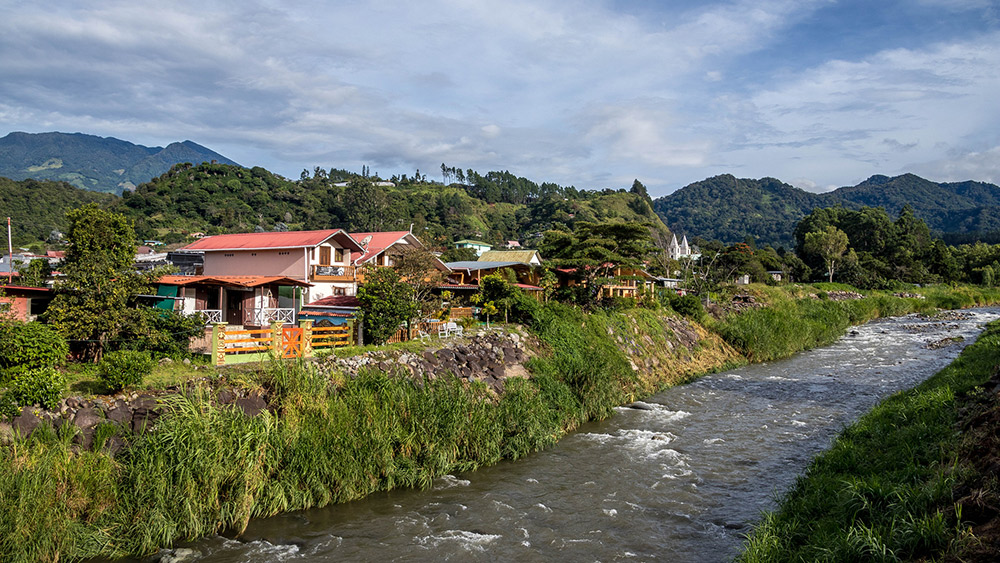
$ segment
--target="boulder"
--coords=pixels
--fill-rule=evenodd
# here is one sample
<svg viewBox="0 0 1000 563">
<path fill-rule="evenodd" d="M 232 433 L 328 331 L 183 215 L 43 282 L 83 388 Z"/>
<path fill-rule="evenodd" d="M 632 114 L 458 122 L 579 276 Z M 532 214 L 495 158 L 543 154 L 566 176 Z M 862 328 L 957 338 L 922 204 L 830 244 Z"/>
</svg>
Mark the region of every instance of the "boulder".
<svg viewBox="0 0 1000 563">
<path fill-rule="evenodd" d="M 82 430 L 92 429 L 103 420 L 96 409 L 92 408 L 83 408 L 78 410 L 73 419 L 73 423 Z"/>
<path fill-rule="evenodd" d="M 12 422 L 12 428 L 23 437 L 27 437 L 37 428 L 41 421 L 34 413 L 31 407 L 26 406 L 22 408 L 21 414 L 14 418 Z"/>
<path fill-rule="evenodd" d="M 239 398 L 234 401 L 234 406 L 242 410 L 247 416 L 251 417 L 256 416 L 267 408 L 267 404 L 262 397 L 254 395 L 252 396 Z"/>
</svg>

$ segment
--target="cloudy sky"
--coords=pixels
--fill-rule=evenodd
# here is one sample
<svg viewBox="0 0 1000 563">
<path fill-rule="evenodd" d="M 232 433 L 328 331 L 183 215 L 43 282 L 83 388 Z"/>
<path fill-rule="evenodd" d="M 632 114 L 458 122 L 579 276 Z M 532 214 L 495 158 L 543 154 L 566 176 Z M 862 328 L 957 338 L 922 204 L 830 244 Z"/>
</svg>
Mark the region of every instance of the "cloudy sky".
<svg viewBox="0 0 1000 563">
<path fill-rule="evenodd" d="M 483 171 L 504 169 L 529 178 L 585 188 L 626 187 L 638 177 L 655 197 L 718 173 L 754 178 L 771 176 L 815 192 L 858 183 L 870 175 L 912 172 L 936 181 L 977 180 L 1000 183 L 1000 2 L 994 0 L 521 1 L 423 0 L 418 2 L 205 0 L 194 2 L 0 0 L 0 133 L 60 131 L 112 136 L 152 147 L 189 138 L 247 166 L 259 165 L 291 178 L 316 165 L 360 171 L 362 164 L 386 177 L 396 173 L 440 175 L 440 163 Z"/>
</svg>

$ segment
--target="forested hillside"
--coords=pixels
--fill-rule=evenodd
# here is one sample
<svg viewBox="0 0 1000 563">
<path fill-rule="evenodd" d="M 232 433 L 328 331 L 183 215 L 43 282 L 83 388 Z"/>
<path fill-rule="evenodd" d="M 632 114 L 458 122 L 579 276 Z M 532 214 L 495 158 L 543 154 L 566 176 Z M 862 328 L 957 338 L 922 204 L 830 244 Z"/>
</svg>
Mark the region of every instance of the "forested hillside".
<svg viewBox="0 0 1000 563">
<path fill-rule="evenodd" d="M 895 216 L 908 204 L 917 217 L 924 220 L 931 230 L 949 240 L 958 242 L 991 241 L 1000 234 L 1000 187 L 981 182 L 936 183 L 911 174 L 896 177 L 874 176 L 859 184 L 820 194 L 808 192 L 771 178 L 755 179 L 738 179 L 730 175 L 722 175 L 691 184 L 671 194 L 654 200 L 654 208 L 667 225 L 676 232 L 729 242 L 739 242 L 749 235 L 757 239 L 758 243 L 789 248 L 793 245 L 791 234 L 797 222 L 814 209 L 836 205 L 855 210 L 865 206 L 885 208 L 890 215 Z"/>
<path fill-rule="evenodd" d="M 66 227 L 65 213 L 69 210 L 94 202 L 104 205 L 110 205 L 119 198 L 112 195 L 79 189 L 64 182 L 28 180 L 16 181 L 6 178 L 0 177 L 0 216 L 12 218 L 13 246 L 17 248 L 33 245 L 39 250 L 43 242 L 49 239 L 53 231 L 63 231 Z M 6 243 L 2 252 L 6 254 Z"/>
<path fill-rule="evenodd" d="M 670 233 L 651 209 L 648 196 L 623 190 L 583 191 L 548 184 L 543 187 L 506 173 L 475 174 L 470 185 L 455 183 L 446 186 L 421 180 L 397 178 L 397 186 L 380 185 L 371 179 L 355 175 L 344 186 L 342 170 L 331 174 L 319 169 L 293 182 L 257 167 L 251 169 L 219 164 L 203 164 L 198 166 L 178 165 L 165 174 L 123 196 L 116 208 L 135 220 L 137 231 L 142 237 L 153 237 L 166 241 L 182 241 L 191 232 L 215 233 L 260 230 L 342 228 L 353 231 L 410 230 L 436 247 L 464 238 L 475 238 L 494 243 L 517 239 L 529 245 L 545 230 L 584 221 L 620 220 L 653 223 L 658 236 L 664 238 Z"/>
</svg>

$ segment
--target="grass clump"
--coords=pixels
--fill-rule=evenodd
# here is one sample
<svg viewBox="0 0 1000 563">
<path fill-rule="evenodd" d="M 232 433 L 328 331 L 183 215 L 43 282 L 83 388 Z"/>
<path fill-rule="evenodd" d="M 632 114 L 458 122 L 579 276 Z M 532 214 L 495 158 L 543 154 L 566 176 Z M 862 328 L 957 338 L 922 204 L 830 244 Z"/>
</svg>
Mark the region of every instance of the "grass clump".
<svg viewBox="0 0 1000 563">
<path fill-rule="evenodd" d="M 955 362 L 914 389 L 895 394 L 844 431 L 829 451 L 819 456 L 783 500 L 779 510 L 766 515 L 749 538 L 740 560 L 746 563 L 769 561 L 893 561 L 937 558 L 955 549 L 967 532 L 951 508 L 953 488 L 961 471 L 954 466 L 958 436 L 954 430 L 958 415 L 957 394 L 965 393 L 986 381 L 1000 361 L 1000 321 L 991 324 L 976 343 L 966 348 Z"/>
</svg>

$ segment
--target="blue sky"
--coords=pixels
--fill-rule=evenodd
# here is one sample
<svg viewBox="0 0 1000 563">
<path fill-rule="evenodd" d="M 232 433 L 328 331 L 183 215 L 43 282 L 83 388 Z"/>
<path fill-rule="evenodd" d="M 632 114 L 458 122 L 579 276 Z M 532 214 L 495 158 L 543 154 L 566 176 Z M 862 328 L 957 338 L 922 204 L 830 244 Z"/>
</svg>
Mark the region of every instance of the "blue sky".
<svg viewBox="0 0 1000 563">
<path fill-rule="evenodd" d="M 386 177 L 416 170 L 439 177 L 441 163 L 484 171 L 505 169 L 528 178 L 584 188 L 627 187 L 638 177 L 655 197 L 716 174 L 775 178 L 815 192 L 857 183 L 874 174 L 915 173 L 936 181 L 1000 181 L 1000 10 L 997 0 L 836 1 L 832 0 L 493 2 L 431 0 L 418 2 L 218 1 L 32 2 L 0 0 L 0 132 L 79 131 L 153 146 L 189 138 L 247 166 L 259 165 L 294 179 L 304 167 L 370 168 Z"/>
</svg>

